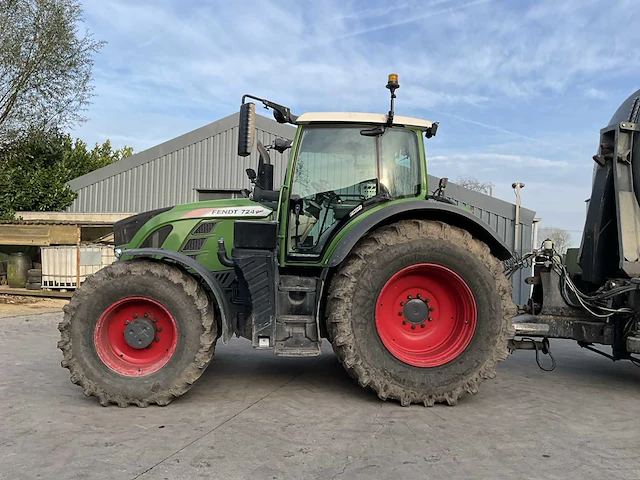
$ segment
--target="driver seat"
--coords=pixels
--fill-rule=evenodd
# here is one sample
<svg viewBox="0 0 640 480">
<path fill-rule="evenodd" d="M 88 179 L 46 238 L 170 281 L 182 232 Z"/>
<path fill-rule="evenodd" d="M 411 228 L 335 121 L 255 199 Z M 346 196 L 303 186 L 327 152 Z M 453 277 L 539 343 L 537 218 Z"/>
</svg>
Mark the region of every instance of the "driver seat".
<svg viewBox="0 0 640 480">
<path fill-rule="evenodd" d="M 298 227 L 299 243 L 303 243 L 306 239 L 316 223 L 318 219 L 306 212 L 302 212 L 299 216 L 299 225 Z M 290 213 L 289 226 L 288 251 L 293 252 L 295 247 L 296 227 L 296 214 Z"/>
</svg>

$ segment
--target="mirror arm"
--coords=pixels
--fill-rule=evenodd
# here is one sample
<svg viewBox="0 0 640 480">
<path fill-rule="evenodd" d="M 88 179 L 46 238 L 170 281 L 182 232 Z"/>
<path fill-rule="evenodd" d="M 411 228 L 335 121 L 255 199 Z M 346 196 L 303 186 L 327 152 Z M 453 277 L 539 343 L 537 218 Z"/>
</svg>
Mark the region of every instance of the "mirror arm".
<svg viewBox="0 0 640 480">
<path fill-rule="evenodd" d="M 265 108 L 269 109 L 270 108 L 274 110 L 280 114 L 283 120 L 278 123 L 287 123 L 296 124 L 297 116 L 292 114 L 289 107 L 284 106 L 259 97 L 254 96 L 249 94 L 245 94 L 242 98 L 242 103 L 244 103 L 246 98 L 250 98 L 262 102 Z"/>
</svg>

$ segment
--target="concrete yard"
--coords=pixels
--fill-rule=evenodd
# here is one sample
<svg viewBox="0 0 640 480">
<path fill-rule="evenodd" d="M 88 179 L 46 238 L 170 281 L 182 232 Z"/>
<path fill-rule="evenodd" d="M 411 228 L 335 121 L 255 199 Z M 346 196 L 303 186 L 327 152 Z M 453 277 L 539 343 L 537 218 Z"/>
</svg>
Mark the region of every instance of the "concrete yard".
<svg viewBox="0 0 640 480">
<path fill-rule="evenodd" d="M 571 342 L 551 341 L 559 367 L 550 374 L 537 369 L 532 351 L 517 352 L 501 365 L 496 379 L 484 382 L 478 395 L 464 397 L 457 407 L 402 407 L 393 402 L 381 402 L 373 392 L 358 387 L 345 373 L 327 345 L 321 357 L 302 359 L 275 358 L 270 352 L 251 350 L 246 341 L 235 339 L 227 346 L 220 345 L 207 372 L 188 394 L 166 407 L 135 408 L 101 407 L 95 398 L 85 398 L 80 388 L 70 383 L 67 369 L 60 368 L 61 352 L 57 350 L 59 311 L 10 311 L 0 308 L 0 453 L 0 478 L 5 479 L 245 479 L 517 479 L 640 479 L 640 369 L 629 363 L 613 362 L 583 350 Z"/>
</svg>

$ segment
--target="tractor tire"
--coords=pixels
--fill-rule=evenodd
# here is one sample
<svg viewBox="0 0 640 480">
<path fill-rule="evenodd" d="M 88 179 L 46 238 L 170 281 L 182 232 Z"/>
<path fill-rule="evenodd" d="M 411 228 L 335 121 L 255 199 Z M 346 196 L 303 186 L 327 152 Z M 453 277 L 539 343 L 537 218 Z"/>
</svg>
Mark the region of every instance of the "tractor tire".
<svg viewBox="0 0 640 480">
<path fill-rule="evenodd" d="M 36 283 L 41 284 L 42 282 L 42 277 L 40 276 L 28 276 L 27 279 L 27 283 Z"/>
<path fill-rule="evenodd" d="M 63 353 L 62 366 L 70 370 L 72 382 L 81 386 L 86 396 L 97 396 L 102 405 L 116 404 L 122 408 L 132 403 L 143 408 L 150 404 L 167 405 L 175 398 L 186 393 L 205 370 L 212 358 L 218 333 L 214 307 L 204 290 L 195 279 L 177 267 L 150 260 L 132 260 L 117 262 L 102 269 L 88 278 L 75 292 L 71 300 L 64 308 L 64 318 L 58 327 L 62 336 L 58 344 Z"/>
<path fill-rule="evenodd" d="M 43 270 L 39 269 L 32 268 L 27 271 L 27 275 L 29 276 L 36 277 L 41 277 L 42 275 L 42 271 Z"/>
<path fill-rule="evenodd" d="M 461 229 L 438 221 L 416 220 L 403 220 L 370 233 L 358 243 L 331 280 L 328 294 L 327 325 L 334 350 L 347 372 L 363 386 L 370 386 L 382 400 L 395 399 L 405 406 L 418 402 L 428 406 L 443 402 L 454 405 L 465 392 L 475 394 L 483 379 L 495 377 L 496 364 L 508 356 L 507 342 L 515 334 L 510 320 L 517 311 L 511 298 L 512 286 L 504 275 L 501 262 L 491 254 L 488 246 Z"/>
<path fill-rule="evenodd" d="M 39 290 L 43 287 L 42 286 L 41 282 L 30 282 L 30 281 L 26 283 L 25 288 L 28 290 Z"/>
</svg>

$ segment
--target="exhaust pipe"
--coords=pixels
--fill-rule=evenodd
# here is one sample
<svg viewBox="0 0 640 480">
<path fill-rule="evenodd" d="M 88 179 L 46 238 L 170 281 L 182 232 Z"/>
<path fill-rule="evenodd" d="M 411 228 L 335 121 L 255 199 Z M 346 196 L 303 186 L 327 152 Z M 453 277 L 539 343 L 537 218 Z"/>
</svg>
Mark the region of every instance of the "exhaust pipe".
<svg viewBox="0 0 640 480">
<path fill-rule="evenodd" d="M 235 267 L 235 263 L 232 259 L 227 256 L 226 250 L 224 242 L 224 238 L 218 238 L 218 245 L 217 256 L 219 261 L 223 266 L 230 267 Z"/>
</svg>

